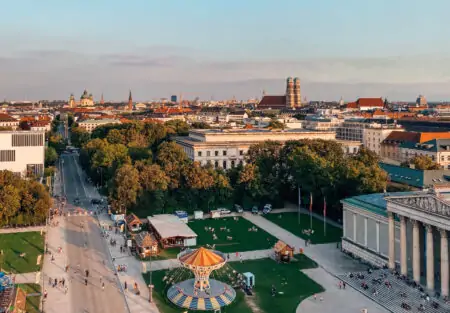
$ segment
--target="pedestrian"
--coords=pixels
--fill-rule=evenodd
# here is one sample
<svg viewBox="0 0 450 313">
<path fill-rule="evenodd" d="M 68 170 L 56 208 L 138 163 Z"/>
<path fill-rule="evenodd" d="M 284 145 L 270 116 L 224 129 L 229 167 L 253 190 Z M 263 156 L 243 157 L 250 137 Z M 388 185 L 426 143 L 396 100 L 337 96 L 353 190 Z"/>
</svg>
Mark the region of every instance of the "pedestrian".
<svg viewBox="0 0 450 313">
<path fill-rule="evenodd" d="M 230 254 L 228 252 L 227 257 L 228 261 L 230 258 Z"/>
<path fill-rule="evenodd" d="M 320 302 L 323 302 L 323 297 L 321 295 L 320 300 Z"/>
<path fill-rule="evenodd" d="M 68 288 L 69 287 L 65 286 L 64 291 L 65 294 L 67 294 L 68 290 Z"/>
<path fill-rule="evenodd" d="M 51 254 L 51 260 L 52 264 L 55 259 L 53 254 Z"/>
<path fill-rule="evenodd" d="M 87 278 L 85 278 L 85 284 L 87 287 L 88 282 Z"/>
<path fill-rule="evenodd" d="M 313 297 L 315 301 L 316 299 L 317 301 L 317 295 L 315 293 Z"/>
<path fill-rule="evenodd" d="M 124 290 L 127 291 L 127 283 L 125 280 L 124 285 Z"/>
<path fill-rule="evenodd" d="M 86 277 L 87 279 L 89 276 L 89 270 L 86 269 L 85 271 Z"/>
<path fill-rule="evenodd" d="M 51 277 L 49 277 L 48 284 L 51 285 L 52 285 L 52 281 Z"/>
<path fill-rule="evenodd" d="M 339 289 L 342 289 L 342 283 L 340 280 L 338 284 Z"/>
<path fill-rule="evenodd" d="M 346 287 L 346 283 L 344 281 L 343 283 L 343 289 L 347 288 Z"/>
<path fill-rule="evenodd" d="M 65 284 L 65 278 L 63 278 L 62 281 L 62 285 L 64 288 Z"/>
<path fill-rule="evenodd" d="M 105 283 L 103 281 L 102 286 L 102 290 L 106 289 L 105 288 Z"/>
<path fill-rule="evenodd" d="M 44 300 L 46 300 L 48 295 L 47 290 L 46 288 L 44 291 Z"/>
<path fill-rule="evenodd" d="M 54 286 L 52 287 L 56 287 L 58 282 L 56 277 L 54 280 Z"/>
<path fill-rule="evenodd" d="M 242 254 L 239 254 L 239 258 L 241 263 L 243 263 L 243 261 Z"/>
</svg>

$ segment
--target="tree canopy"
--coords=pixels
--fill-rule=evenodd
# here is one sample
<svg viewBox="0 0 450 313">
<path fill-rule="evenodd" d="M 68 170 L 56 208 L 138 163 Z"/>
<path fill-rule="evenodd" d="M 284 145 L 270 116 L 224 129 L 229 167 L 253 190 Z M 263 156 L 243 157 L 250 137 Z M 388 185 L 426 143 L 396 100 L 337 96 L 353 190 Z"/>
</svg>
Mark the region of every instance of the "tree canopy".
<svg viewBox="0 0 450 313">
<path fill-rule="evenodd" d="M 433 161 L 431 157 L 424 155 L 418 155 L 420 156 L 416 156 L 408 161 L 402 163 L 401 165 L 405 167 L 409 167 L 411 163 L 413 165 L 415 169 L 424 170 L 436 170 L 441 169 L 440 165 Z"/>
</svg>

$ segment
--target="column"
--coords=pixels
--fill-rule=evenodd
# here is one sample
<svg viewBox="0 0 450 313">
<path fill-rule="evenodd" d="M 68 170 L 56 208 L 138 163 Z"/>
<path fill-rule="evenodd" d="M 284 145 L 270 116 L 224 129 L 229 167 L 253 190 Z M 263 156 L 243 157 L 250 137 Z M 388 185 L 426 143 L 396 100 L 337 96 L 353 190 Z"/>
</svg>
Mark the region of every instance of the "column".
<svg viewBox="0 0 450 313">
<path fill-rule="evenodd" d="M 419 226 L 420 228 L 419 222 L 414 220 L 413 223 L 413 276 L 414 280 L 418 283 L 420 283 L 420 237 Z"/>
<path fill-rule="evenodd" d="M 406 226 L 407 221 L 405 216 L 400 216 L 400 256 L 401 274 L 406 276 L 408 271 L 407 264 L 407 232 L 406 234 L 407 224 Z"/>
<path fill-rule="evenodd" d="M 426 246 L 427 253 L 426 258 L 426 271 L 427 283 L 427 287 L 430 291 L 435 289 L 434 288 L 434 257 L 433 232 L 433 228 L 431 225 L 427 225 L 426 228 L 427 233 L 426 234 L 427 245 Z"/>
<path fill-rule="evenodd" d="M 388 217 L 389 225 L 388 223 L 389 235 L 389 268 L 391 269 L 395 269 L 395 228 L 394 213 L 390 212 L 388 212 Z"/>
<path fill-rule="evenodd" d="M 447 297 L 449 296 L 449 265 L 448 252 L 449 254 L 448 247 L 448 238 L 447 231 L 442 229 L 440 230 L 441 236 L 441 242 L 440 240 L 441 246 L 441 285 L 441 295 Z"/>
</svg>

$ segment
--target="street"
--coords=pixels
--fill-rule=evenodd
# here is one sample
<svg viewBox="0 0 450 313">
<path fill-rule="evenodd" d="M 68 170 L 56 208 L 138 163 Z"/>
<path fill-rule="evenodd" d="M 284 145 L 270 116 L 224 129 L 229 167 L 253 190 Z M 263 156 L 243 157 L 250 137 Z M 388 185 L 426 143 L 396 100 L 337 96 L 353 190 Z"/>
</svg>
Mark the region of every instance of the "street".
<svg viewBox="0 0 450 313">
<path fill-rule="evenodd" d="M 96 211 L 91 204 L 92 197 L 98 195 L 94 187 L 87 183 L 84 174 L 78 164 L 78 156 L 74 154 L 62 154 L 61 159 L 61 172 L 62 192 L 68 197 L 64 212 L 71 214 L 67 219 L 65 232 L 67 264 L 70 268 L 71 276 L 71 292 L 70 290 L 72 312 L 87 312 L 91 313 L 112 312 L 127 312 L 126 304 L 117 278 L 114 272 L 106 242 L 101 235 L 101 230 L 95 217 L 89 211 Z M 86 270 L 90 272 L 85 286 Z"/>
</svg>

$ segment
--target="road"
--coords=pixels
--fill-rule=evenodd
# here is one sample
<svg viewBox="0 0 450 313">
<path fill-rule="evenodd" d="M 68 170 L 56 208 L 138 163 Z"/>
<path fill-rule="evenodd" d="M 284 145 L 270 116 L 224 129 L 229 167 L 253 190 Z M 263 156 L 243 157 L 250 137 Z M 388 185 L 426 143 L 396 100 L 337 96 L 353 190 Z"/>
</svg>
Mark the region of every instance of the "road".
<svg viewBox="0 0 450 313">
<path fill-rule="evenodd" d="M 61 154 L 61 178 L 63 191 L 67 198 L 66 213 L 70 213 L 66 223 L 65 236 L 67 244 L 66 251 L 68 261 L 71 268 L 74 272 L 70 291 L 72 312 L 76 313 L 81 312 L 97 313 L 108 312 L 127 312 L 126 302 L 117 278 L 114 273 L 109 252 L 97 221 L 94 216 L 88 213 L 95 210 L 90 202 L 93 196 L 98 196 L 93 186 L 87 183 L 78 162 L 78 156 L 74 154 Z M 85 270 L 89 270 L 88 284 L 85 285 Z M 77 216 L 74 212 L 83 212 L 82 216 Z M 80 202 L 75 204 L 76 197 Z M 106 284 L 103 290 L 102 283 Z"/>
</svg>

